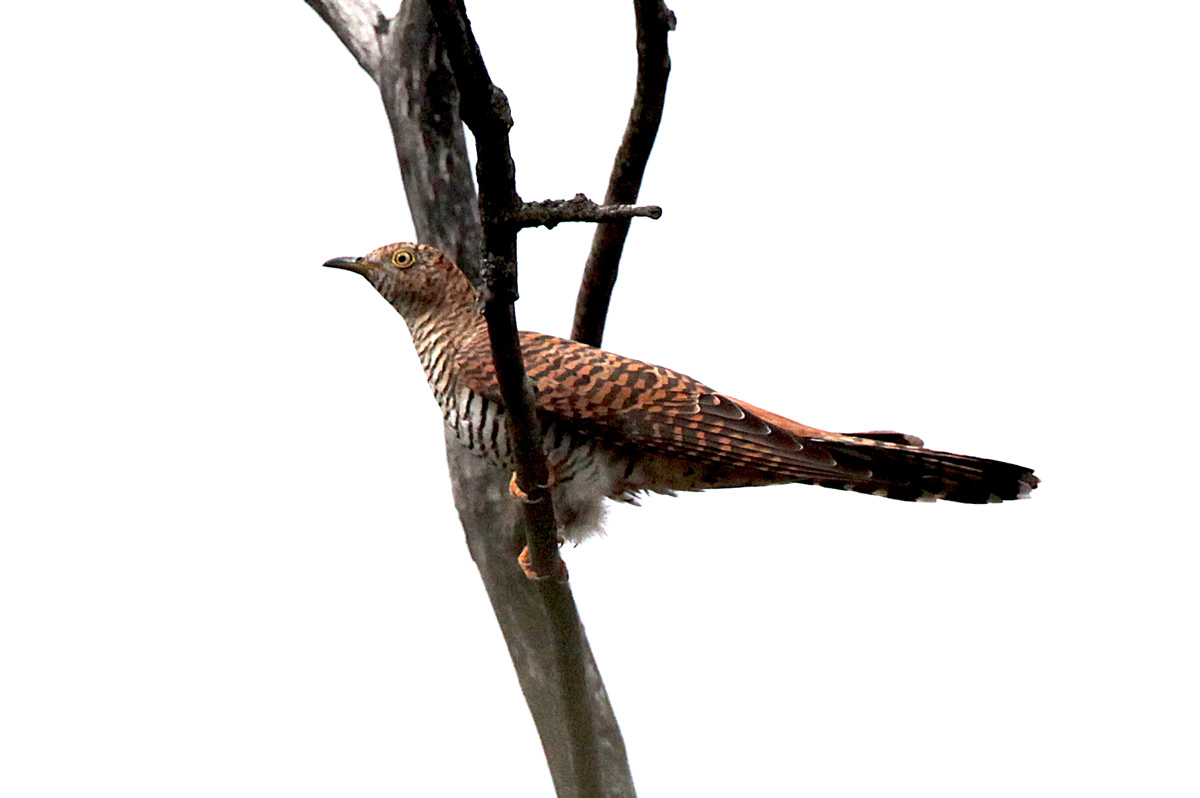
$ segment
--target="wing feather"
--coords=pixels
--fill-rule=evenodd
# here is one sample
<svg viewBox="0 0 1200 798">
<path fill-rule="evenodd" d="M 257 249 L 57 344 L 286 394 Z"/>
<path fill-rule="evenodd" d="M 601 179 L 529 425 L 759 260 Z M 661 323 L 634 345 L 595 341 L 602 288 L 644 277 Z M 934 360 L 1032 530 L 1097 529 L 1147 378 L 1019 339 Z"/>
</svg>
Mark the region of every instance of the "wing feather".
<svg viewBox="0 0 1200 798">
<path fill-rule="evenodd" d="M 611 441 L 614 446 L 634 448 L 639 457 L 660 456 L 701 466 L 703 488 L 800 482 L 881 495 L 909 501 L 943 498 L 959 502 L 979 503 L 1024 497 L 1039 481 L 1027 468 L 997 461 L 924 449 L 918 437 L 885 431 L 848 435 L 810 427 L 719 393 L 687 375 L 576 342 L 537 333 L 520 333 L 527 373 L 535 387 L 539 412 L 559 418 L 592 435 Z M 472 389 L 499 401 L 499 392 L 486 333 L 473 337 L 458 353 L 459 376 Z"/>
<path fill-rule="evenodd" d="M 530 332 L 520 333 L 527 373 L 535 388 L 539 412 L 552 414 L 596 435 L 644 450 L 697 461 L 716 461 L 732 467 L 768 471 L 779 481 L 792 481 L 798 477 L 848 476 L 847 471 L 817 437 L 822 431 L 789 422 L 798 429 L 814 434 L 806 438 L 765 419 L 687 375 L 566 339 Z M 499 400 L 499 392 L 486 335 L 478 335 L 458 352 L 460 374 L 469 388 Z"/>
</svg>

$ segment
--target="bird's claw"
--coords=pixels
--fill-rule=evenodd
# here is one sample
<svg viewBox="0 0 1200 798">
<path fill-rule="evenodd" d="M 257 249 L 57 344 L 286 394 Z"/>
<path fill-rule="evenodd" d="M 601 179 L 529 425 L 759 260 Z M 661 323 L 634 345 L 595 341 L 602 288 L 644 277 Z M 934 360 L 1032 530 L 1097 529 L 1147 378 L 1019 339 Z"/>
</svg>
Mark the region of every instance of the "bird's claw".
<svg viewBox="0 0 1200 798">
<path fill-rule="evenodd" d="M 569 578 L 568 570 L 564 560 L 555 552 L 555 572 L 548 574 L 543 574 L 536 570 L 532 563 L 528 546 L 526 546 L 518 557 L 518 563 L 527 578 L 534 581 L 556 581 L 565 584 Z M 560 537 L 559 546 L 563 541 Z"/>
<path fill-rule="evenodd" d="M 517 472 L 513 471 L 508 488 L 510 495 L 522 502 L 526 504 L 535 504 L 543 501 L 542 496 L 536 499 L 530 498 L 528 494 L 519 487 Z M 538 487 L 542 489 L 549 489 L 552 485 L 539 485 Z"/>
</svg>

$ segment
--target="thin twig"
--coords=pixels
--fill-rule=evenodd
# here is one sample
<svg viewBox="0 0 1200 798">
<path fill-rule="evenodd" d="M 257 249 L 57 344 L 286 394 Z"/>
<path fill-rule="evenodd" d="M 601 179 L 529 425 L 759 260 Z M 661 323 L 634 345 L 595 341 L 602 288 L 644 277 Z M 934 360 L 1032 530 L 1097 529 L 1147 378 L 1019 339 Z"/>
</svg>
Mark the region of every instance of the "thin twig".
<svg viewBox="0 0 1200 798">
<path fill-rule="evenodd" d="M 637 28 L 638 71 L 636 92 L 625 133 L 615 159 L 605 199 L 605 205 L 636 203 L 647 162 L 661 121 L 670 64 L 667 42 L 668 33 L 675 28 L 675 17 L 662 0 L 634 0 Z M 577 298 L 572 334 L 573 339 L 595 346 L 600 346 L 619 263 L 630 224 L 628 218 L 598 224 Z"/>
<path fill-rule="evenodd" d="M 657 206 L 639 206 L 626 204 L 608 205 L 598 205 L 583 194 L 577 194 L 574 198 L 567 200 L 547 200 L 523 203 L 508 214 L 507 220 L 521 228 L 544 226 L 550 229 L 562 222 L 590 222 L 595 223 L 615 219 L 629 219 L 635 217 L 660 218 L 663 210 Z"/>
</svg>

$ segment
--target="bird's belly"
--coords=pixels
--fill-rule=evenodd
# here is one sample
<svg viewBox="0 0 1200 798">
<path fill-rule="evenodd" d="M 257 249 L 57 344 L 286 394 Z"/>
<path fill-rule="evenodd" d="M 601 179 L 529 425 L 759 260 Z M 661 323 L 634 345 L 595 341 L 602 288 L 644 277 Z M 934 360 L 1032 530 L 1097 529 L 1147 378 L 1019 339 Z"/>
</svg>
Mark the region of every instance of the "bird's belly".
<svg viewBox="0 0 1200 798">
<path fill-rule="evenodd" d="M 629 459 L 613 449 L 559 420 L 545 417 L 542 423 L 543 444 L 551 477 L 553 505 L 560 532 L 566 539 L 576 542 L 598 531 L 603 519 L 602 499 L 609 498 L 620 501 L 633 501 L 634 495 L 627 483 Z M 439 397 L 445 424 L 468 450 L 507 471 L 515 471 L 517 467 L 516 451 L 510 439 L 505 410 L 500 403 L 461 388 L 446 397 Z"/>
</svg>

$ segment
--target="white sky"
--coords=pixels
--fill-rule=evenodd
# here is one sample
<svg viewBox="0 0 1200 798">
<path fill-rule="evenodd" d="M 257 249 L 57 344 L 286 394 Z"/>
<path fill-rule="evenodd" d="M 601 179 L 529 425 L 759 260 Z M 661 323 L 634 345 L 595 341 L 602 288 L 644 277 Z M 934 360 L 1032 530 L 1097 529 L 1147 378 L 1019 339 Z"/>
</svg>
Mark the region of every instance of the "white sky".
<svg viewBox="0 0 1200 798">
<path fill-rule="evenodd" d="M 567 551 L 576 597 L 618 714 L 641 796 L 1193 796 L 1200 792 L 1200 601 L 1194 443 L 1200 140 L 1198 18 L 1193 3 L 712 3 L 678 0 L 668 110 L 641 199 L 664 206 L 662 221 L 635 223 L 609 323 L 608 348 L 678 369 L 752 402 L 826 429 L 894 428 L 922 435 L 933 446 L 1033 465 L 1045 480 L 1032 501 L 998 507 L 916 506 L 796 486 L 658 499 L 611 513 L 607 537 Z M 4 80 L 2 362 L 0 597 L 0 793 L 6 796 L 551 795 L 544 760 L 450 502 L 438 415 L 399 317 L 362 281 L 319 264 L 414 235 L 376 88 L 305 3 L 16 4 L 0 32 Z M 519 189 L 527 199 L 601 194 L 632 95 L 634 60 L 630 3 L 472 2 L 468 6 L 493 75 L 512 100 Z M 590 228 L 521 234 L 522 327 L 565 335 Z"/>
</svg>

